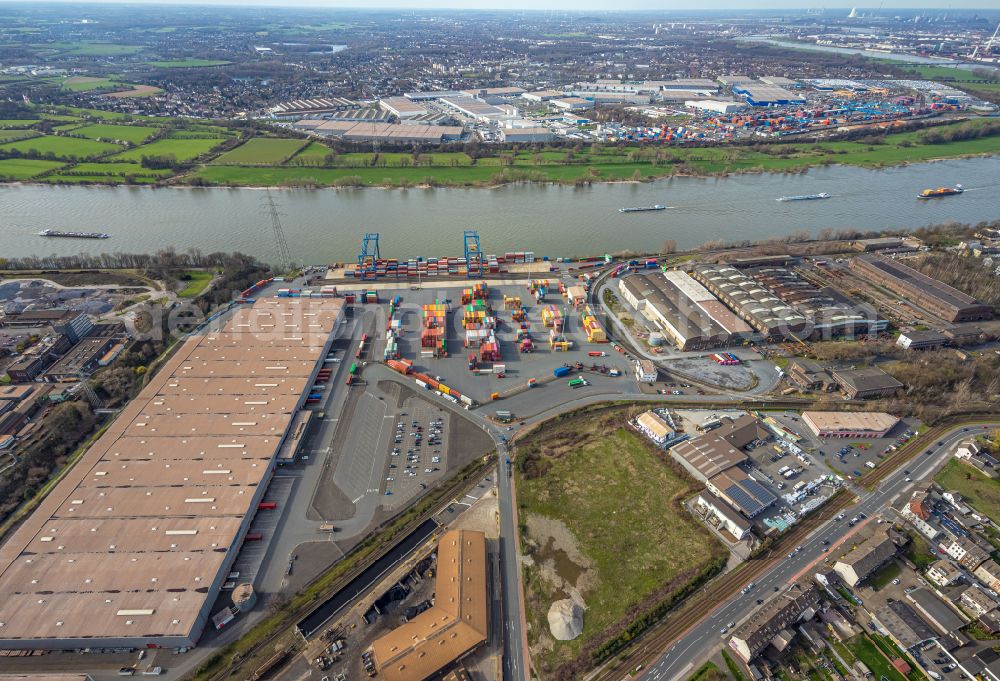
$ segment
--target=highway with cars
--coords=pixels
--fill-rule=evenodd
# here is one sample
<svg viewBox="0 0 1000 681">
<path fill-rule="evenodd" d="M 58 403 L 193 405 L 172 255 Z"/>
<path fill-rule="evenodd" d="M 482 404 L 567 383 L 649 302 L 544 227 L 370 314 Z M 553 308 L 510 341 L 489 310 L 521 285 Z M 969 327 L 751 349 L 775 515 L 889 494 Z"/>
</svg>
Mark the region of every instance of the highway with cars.
<svg viewBox="0 0 1000 681">
<path fill-rule="evenodd" d="M 813 572 L 829 556 L 838 555 L 838 548 L 867 523 L 877 522 L 875 517 L 901 496 L 910 493 L 917 484 L 930 478 L 936 469 L 948 459 L 958 442 L 986 429 L 997 428 L 1000 424 L 957 426 L 942 437 L 926 446 L 908 463 L 886 477 L 873 492 L 858 490 L 859 501 L 844 512 L 844 517 L 826 522 L 804 542 L 758 579 L 750 590 L 731 599 L 708 614 L 643 670 L 644 681 L 674 681 L 685 678 L 720 645 L 727 645 L 730 630 L 759 606 L 758 599 L 766 601 L 797 578 Z M 862 513 L 866 517 L 855 525 L 850 520 Z"/>
</svg>

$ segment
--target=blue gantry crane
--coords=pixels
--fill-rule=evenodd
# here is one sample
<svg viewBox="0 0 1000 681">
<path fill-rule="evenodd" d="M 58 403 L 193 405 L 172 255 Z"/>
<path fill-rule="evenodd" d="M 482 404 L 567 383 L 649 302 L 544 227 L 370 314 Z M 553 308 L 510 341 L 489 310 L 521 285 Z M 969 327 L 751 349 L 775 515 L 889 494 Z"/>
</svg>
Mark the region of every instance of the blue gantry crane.
<svg viewBox="0 0 1000 681">
<path fill-rule="evenodd" d="M 467 276 L 470 278 L 482 278 L 484 273 L 484 266 L 483 257 L 480 245 L 480 238 L 477 230 L 464 230 L 464 255 L 467 267 Z"/>
<path fill-rule="evenodd" d="M 365 233 L 362 248 L 358 256 L 358 269 L 362 278 L 370 277 L 374 277 L 376 272 L 376 262 L 380 259 L 379 240 L 379 233 Z"/>
</svg>

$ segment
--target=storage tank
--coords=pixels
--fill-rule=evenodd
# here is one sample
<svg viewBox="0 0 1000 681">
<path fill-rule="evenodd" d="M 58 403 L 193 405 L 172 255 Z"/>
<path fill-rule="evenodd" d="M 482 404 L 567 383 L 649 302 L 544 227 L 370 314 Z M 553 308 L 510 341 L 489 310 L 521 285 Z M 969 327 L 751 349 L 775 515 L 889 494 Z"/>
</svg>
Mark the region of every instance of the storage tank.
<svg viewBox="0 0 1000 681">
<path fill-rule="evenodd" d="M 654 332 L 649 334 L 648 342 L 651 347 L 660 347 L 664 345 L 665 341 L 664 336 L 660 333 Z"/>
<path fill-rule="evenodd" d="M 234 590 L 232 596 L 234 604 L 242 613 L 250 610 L 256 605 L 257 599 L 253 586 L 249 583 L 245 583 L 237 586 Z"/>
</svg>

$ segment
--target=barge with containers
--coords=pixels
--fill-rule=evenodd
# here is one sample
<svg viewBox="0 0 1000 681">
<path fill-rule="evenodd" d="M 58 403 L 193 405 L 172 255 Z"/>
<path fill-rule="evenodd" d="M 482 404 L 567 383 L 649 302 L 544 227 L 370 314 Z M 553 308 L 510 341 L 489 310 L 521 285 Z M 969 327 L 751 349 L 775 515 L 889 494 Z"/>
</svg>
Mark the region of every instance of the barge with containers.
<svg viewBox="0 0 1000 681">
<path fill-rule="evenodd" d="M 916 198 L 925 200 L 928 199 L 939 198 L 961 194 L 965 191 L 961 184 L 958 184 L 953 187 L 940 187 L 933 189 L 925 189 L 918 194 Z"/>
<path fill-rule="evenodd" d="M 63 231 L 47 229 L 37 233 L 38 236 L 58 238 L 102 239 L 107 239 L 111 236 L 107 233 L 89 232 L 83 232 Z"/>
<path fill-rule="evenodd" d="M 780 202 L 829 199 L 833 196 L 830 193 L 822 192 L 821 193 L 805 195 L 786 196 L 775 199 Z"/>
<path fill-rule="evenodd" d="M 623 207 L 619 209 L 620 213 L 644 212 L 651 211 L 659 211 L 666 210 L 668 206 L 661 204 L 657 204 L 652 206 L 628 207 Z"/>
</svg>

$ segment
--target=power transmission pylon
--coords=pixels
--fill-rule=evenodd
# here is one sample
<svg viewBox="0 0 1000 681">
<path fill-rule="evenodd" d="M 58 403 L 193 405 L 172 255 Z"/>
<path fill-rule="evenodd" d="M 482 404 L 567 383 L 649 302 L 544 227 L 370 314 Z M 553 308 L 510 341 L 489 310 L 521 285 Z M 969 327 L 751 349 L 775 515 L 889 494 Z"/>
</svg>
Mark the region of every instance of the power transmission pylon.
<svg viewBox="0 0 1000 681">
<path fill-rule="evenodd" d="M 278 262 L 277 264 L 280 269 L 282 274 L 287 273 L 291 267 L 291 258 L 287 242 L 284 235 L 276 205 L 272 196 L 268 189 L 266 193 L 265 203 L 270 215 L 276 243 Z"/>
</svg>

